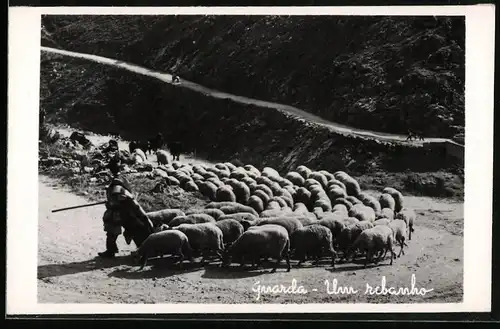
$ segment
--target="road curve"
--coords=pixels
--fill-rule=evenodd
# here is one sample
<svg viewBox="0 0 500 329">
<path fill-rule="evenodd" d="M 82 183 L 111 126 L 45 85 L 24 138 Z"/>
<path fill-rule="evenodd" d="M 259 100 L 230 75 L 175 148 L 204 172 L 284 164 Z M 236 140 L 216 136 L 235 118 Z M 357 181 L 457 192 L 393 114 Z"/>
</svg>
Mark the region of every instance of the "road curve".
<svg viewBox="0 0 500 329">
<path fill-rule="evenodd" d="M 173 83 L 171 74 L 152 70 L 133 64 L 110 58 L 89 54 L 69 51 L 49 47 L 41 46 L 42 51 L 78 58 L 86 59 L 103 64 L 125 69 L 132 72 L 146 76 L 152 77 L 167 83 L 193 90 L 211 97 L 222 99 L 229 99 L 238 103 L 255 105 L 264 108 L 268 108 L 277 110 L 325 127 L 337 133 L 345 135 L 355 135 L 367 138 L 395 142 L 411 143 L 405 141 L 408 135 L 402 135 L 366 130 L 348 126 L 332 122 L 300 109 L 287 105 L 259 100 L 227 93 L 208 88 L 187 80 L 181 79 L 181 83 Z M 461 145 L 451 140 L 443 138 L 425 138 L 425 143 L 437 143 L 448 142 L 454 144 Z M 418 144 L 420 143 L 412 140 L 411 144 Z"/>
</svg>

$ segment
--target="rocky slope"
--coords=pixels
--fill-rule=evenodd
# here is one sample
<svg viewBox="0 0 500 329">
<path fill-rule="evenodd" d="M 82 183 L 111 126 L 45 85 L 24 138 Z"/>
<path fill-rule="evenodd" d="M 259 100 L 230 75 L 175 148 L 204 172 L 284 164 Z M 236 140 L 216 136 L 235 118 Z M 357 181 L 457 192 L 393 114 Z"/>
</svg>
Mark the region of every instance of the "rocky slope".
<svg viewBox="0 0 500 329">
<path fill-rule="evenodd" d="M 132 62 L 157 70 L 174 71 L 184 78 L 227 92 L 294 105 L 333 121 L 371 130 L 399 133 L 406 133 L 408 128 L 422 131 L 428 137 L 450 137 L 463 131 L 464 122 L 465 28 L 464 18 L 423 17 L 243 16 L 44 16 L 42 22 L 42 45 L 95 54 Z"/>
</svg>

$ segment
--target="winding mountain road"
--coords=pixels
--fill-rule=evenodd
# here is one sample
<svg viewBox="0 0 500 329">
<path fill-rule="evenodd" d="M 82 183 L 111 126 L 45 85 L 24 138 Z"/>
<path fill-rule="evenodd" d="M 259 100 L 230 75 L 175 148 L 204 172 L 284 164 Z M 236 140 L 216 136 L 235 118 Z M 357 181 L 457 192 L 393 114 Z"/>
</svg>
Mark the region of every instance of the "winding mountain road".
<svg viewBox="0 0 500 329">
<path fill-rule="evenodd" d="M 193 82 L 182 79 L 179 83 L 173 83 L 171 74 L 152 70 L 133 64 L 110 58 L 89 54 L 76 52 L 41 46 L 41 51 L 49 52 L 72 57 L 85 59 L 99 63 L 125 69 L 131 72 L 155 78 L 164 82 L 205 94 L 207 96 L 222 99 L 229 99 L 238 103 L 255 105 L 264 108 L 268 108 L 278 110 L 301 119 L 323 126 L 337 133 L 345 135 L 356 135 L 366 138 L 382 140 L 382 141 L 410 143 L 415 144 L 422 144 L 422 142 L 416 141 L 406 142 L 407 135 L 393 134 L 362 129 L 348 126 L 332 122 L 295 107 L 277 103 L 264 101 L 246 97 L 231 94 L 208 88 Z M 425 143 L 441 143 L 446 142 L 454 144 L 458 146 L 463 146 L 449 139 L 441 138 L 425 138 Z"/>
</svg>

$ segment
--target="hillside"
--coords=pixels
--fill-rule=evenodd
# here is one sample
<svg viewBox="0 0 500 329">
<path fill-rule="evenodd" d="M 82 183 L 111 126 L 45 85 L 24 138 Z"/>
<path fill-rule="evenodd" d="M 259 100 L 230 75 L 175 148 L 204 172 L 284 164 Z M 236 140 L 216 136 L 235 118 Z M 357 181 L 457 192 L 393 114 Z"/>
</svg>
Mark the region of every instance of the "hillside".
<svg viewBox="0 0 500 329">
<path fill-rule="evenodd" d="M 356 127 L 384 132 L 405 133 L 409 127 L 416 130 L 422 130 L 427 137 L 450 137 L 464 130 L 464 82 L 465 26 L 463 18 L 370 17 L 230 16 L 44 16 L 42 20 L 42 45 L 111 57 L 168 72 L 174 71 L 182 77 L 210 87 L 236 94 L 293 105 L 328 119 Z M 123 85 L 110 79 L 106 88 L 115 88 L 118 93 Z M 157 125 L 158 117 L 143 118 Z M 134 102 L 122 94 L 121 102 Z M 159 96 L 150 89 L 149 97 Z M 123 119 L 119 126 L 128 124 Z"/>
</svg>

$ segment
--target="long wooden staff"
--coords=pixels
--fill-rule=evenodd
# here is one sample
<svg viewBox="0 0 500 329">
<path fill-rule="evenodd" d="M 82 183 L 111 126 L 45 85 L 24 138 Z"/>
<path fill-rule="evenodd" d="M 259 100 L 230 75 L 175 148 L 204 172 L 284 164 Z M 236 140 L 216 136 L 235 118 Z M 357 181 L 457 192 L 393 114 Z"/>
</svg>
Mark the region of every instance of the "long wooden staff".
<svg viewBox="0 0 500 329">
<path fill-rule="evenodd" d="M 80 208 L 93 206 L 97 205 L 104 204 L 107 202 L 105 201 L 101 201 L 99 202 L 88 204 L 81 205 L 69 207 L 57 209 L 50 211 L 53 213 L 68 210 Z"/>
</svg>

